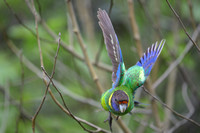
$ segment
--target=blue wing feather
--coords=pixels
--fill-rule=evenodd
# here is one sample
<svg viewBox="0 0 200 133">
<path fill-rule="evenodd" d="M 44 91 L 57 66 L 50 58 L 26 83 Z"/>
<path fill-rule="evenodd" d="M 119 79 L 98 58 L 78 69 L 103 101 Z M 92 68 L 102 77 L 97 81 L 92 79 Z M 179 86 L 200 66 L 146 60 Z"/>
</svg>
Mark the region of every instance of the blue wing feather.
<svg viewBox="0 0 200 133">
<path fill-rule="evenodd" d="M 113 67 L 112 79 L 113 83 L 112 88 L 114 88 L 120 85 L 121 83 L 122 78 L 123 80 L 123 75 L 125 71 L 125 66 L 124 66 L 122 54 L 118 39 L 113 27 L 110 19 L 108 15 L 105 10 L 103 10 L 99 9 L 98 14 L 97 16 L 99 20 L 99 24 L 103 32 L 104 40 L 108 54 L 111 60 Z"/>
<path fill-rule="evenodd" d="M 145 77 L 147 78 L 150 73 L 152 68 L 156 61 L 159 55 L 162 50 L 163 47 L 165 43 L 165 39 L 164 41 L 163 39 L 157 47 L 157 42 L 147 49 L 147 50 L 141 58 L 136 64 L 137 65 L 143 67 L 143 68 L 145 72 Z"/>
<path fill-rule="evenodd" d="M 116 74 L 117 77 L 115 82 L 113 82 L 112 89 L 113 89 L 118 86 L 120 78 L 121 70 L 121 65 L 119 63 L 118 68 Z"/>
</svg>

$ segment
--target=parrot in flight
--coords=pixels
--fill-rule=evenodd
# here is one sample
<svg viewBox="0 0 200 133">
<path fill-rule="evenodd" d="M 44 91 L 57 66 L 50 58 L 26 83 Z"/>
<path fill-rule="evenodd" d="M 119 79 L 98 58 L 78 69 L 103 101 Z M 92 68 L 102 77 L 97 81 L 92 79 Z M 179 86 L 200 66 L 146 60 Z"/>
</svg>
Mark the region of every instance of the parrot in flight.
<svg viewBox="0 0 200 133">
<path fill-rule="evenodd" d="M 112 63 L 113 68 L 112 79 L 113 83 L 111 88 L 102 94 L 101 99 L 101 104 L 103 108 L 107 111 L 109 111 L 109 116 L 107 120 L 105 121 L 109 121 L 110 130 L 112 131 L 112 118 L 111 113 L 112 113 L 118 117 L 124 115 L 128 113 L 136 106 L 141 103 L 134 101 L 134 95 L 136 90 L 141 86 L 142 86 L 150 73 L 152 68 L 156 61 L 159 55 L 160 54 L 165 43 L 165 40 L 163 40 L 158 44 L 157 42 L 147 49 L 147 50 L 140 59 L 135 65 L 126 70 L 124 64 L 121 50 L 118 39 L 110 19 L 106 11 L 104 10 L 99 9 L 97 12 L 97 16 L 99 20 L 99 22 L 98 22 L 103 33 L 104 39 L 104 43 L 105 41 L 107 51 Z"/>
</svg>

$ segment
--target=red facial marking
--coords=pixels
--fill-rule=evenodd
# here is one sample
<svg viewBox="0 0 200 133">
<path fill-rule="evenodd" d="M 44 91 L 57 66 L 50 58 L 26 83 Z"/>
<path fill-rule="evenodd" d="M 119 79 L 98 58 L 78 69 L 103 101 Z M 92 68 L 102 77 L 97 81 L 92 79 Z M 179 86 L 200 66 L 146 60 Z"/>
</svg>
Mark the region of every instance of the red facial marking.
<svg viewBox="0 0 200 133">
<path fill-rule="evenodd" d="M 122 104 L 127 104 L 129 102 L 127 101 L 120 101 L 117 103 Z"/>
</svg>

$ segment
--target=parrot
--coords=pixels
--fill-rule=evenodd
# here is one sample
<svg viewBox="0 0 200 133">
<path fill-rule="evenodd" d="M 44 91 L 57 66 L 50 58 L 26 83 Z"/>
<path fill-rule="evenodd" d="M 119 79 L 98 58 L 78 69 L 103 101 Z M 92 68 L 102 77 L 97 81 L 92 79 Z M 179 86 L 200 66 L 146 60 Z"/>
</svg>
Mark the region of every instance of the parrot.
<svg viewBox="0 0 200 133">
<path fill-rule="evenodd" d="M 104 109 L 105 110 L 109 112 L 109 116 L 107 120 L 104 122 L 109 121 L 110 130 L 112 131 L 112 118 L 111 113 L 117 116 L 117 118 L 131 112 L 132 109 L 140 104 L 140 102 L 134 101 L 134 97 L 136 90 L 144 84 L 152 69 L 152 68 L 161 52 L 165 43 L 165 39 L 161 40 L 161 41 L 158 45 L 158 42 L 149 47 L 137 63 L 133 66 L 126 70 L 125 67 L 123 60 L 122 53 L 117 36 L 114 29 L 110 19 L 106 11 L 99 8 L 98 12 L 97 10 L 98 23 L 103 33 L 104 41 L 109 56 L 111 60 L 113 69 L 112 70 L 112 87 L 103 93 L 101 97 L 101 104 Z"/>
</svg>

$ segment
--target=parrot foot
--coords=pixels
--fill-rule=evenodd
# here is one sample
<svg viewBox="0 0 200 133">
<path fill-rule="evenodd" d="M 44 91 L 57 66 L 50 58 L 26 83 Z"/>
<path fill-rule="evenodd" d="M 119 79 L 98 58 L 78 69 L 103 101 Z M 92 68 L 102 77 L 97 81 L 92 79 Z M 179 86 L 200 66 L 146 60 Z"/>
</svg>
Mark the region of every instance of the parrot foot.
<svg viewBox="0 0 200 133">
<path fill-rule="evenodd" d="M 112 133 L 112 119 L 113 119 L 111 115 L 111 112 L 109 112 L 109 115 L 107 119 L 103 121 L 106 122 L 108 121 L 109 122 L 109 126 Z"/>
</svg>

